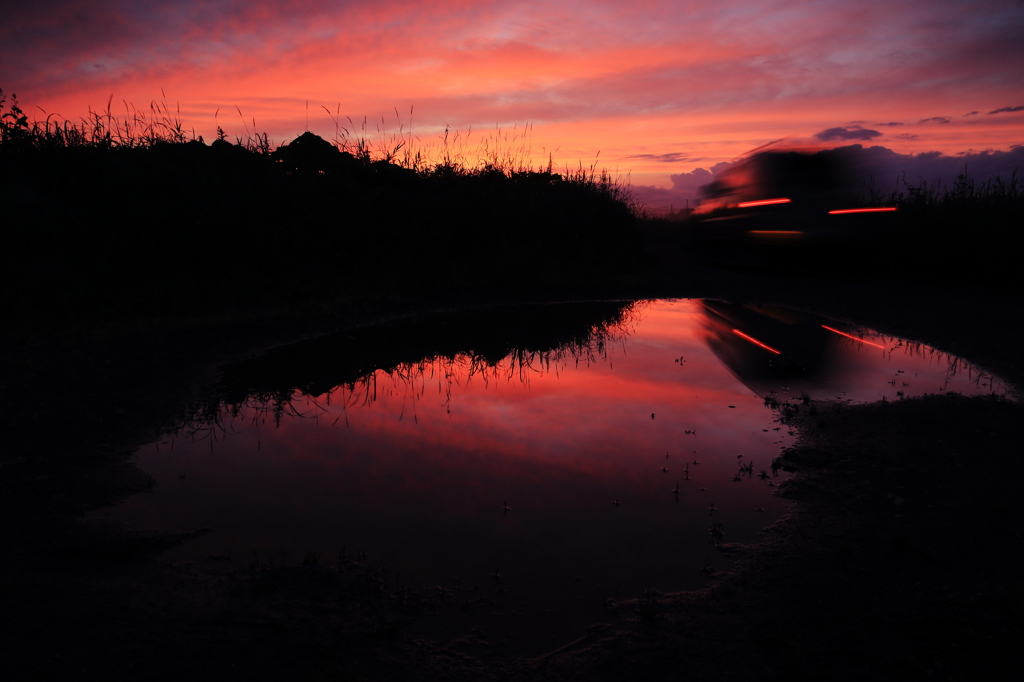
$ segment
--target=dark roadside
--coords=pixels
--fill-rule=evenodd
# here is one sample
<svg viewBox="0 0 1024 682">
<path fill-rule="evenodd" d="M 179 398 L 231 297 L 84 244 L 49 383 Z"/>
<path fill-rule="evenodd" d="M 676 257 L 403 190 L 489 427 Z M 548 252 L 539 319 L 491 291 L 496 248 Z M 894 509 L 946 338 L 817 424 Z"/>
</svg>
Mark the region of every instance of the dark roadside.
<svg viewBox="0 0 1024 682">
<path fill-rule="evenodd" d="M 1004 573 L 1018 547 L 1010 470 L 1020 412 L 1016 406 L 946 398 L 904 402 L 881 414 L 876 406 L 797 416 L 813 455 L 793 458 L 804 486 L 792 517 L 779 525 L 768 543 L 753 550 L 730 548 L 736 567 L 711 591 L 674 597 L 651 595 L 641 613 L 622 603 L 592 637 L 542 660 L 492 663 L 468 650 L 404 638 L 399 615 L 375 605 L 376 583 L 354 568 L 344 574 L 313 567 L 251 575 L 221 567 L 167 567 L 155 551 L 178 537 L 137 535 L 120 528 L 81 530 L 75 515 L 146 488 L 147 478 L 126 459 L 133 448 L 169 424 L 220 363 L 298 338 L 391 316 L 494 303 L 494 295 L 435 296 L 430 299 L 391 299 L 355 306 L 295 308 L 262 315 L 86 330 L 76 335 L 18 330 L 5 352 L 4 545 L 12 558 L 3 567 L 3 665 L 15 678 L 276 679 L 286 674 L 328 679 L 438 679 L 442 677 L 665 678 L 686 674 L 704 678 L 843 677 L 962 678 L 970 666 L 1006 664 L 1020 633 L 1005 616 L 1020 597 Z M 925 342 L 970 360 L 1020 387 L 1024 376 L 1016 351 L 1022 316 L 1017 299 L 988 292 L 954 293 L 923 286 L 782 273 L 738 273 L 703 267 L 680 254 L 673 240 L 650 238 L 651 266 L 629 284 L 610 285 L 601 297 L 711 297 L 805 308 Z M 566 295 L 536 294 L 536 300 L 565 299 Z"/>
</svg>

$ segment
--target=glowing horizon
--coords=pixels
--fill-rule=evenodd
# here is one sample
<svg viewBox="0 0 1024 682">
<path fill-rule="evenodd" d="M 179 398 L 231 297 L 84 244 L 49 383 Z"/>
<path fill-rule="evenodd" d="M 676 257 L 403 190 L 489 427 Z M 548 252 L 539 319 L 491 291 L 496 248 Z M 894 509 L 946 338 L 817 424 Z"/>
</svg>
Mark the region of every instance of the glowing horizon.
<svg viewBox="0 0 1024 682">
<path fill-rule="evenodd" d="M 280 145 L 307 130 L 333 140 L 336 127 L 328 110 L 347 127 L 366 118 L 369 138 L 411 130 L 414 144 L 430 148 L 447 126 L 470 138 L 467 151 L 484 135 L 512 136 L 525 160 L 540 166 L 552 155 L 556 167 L 596 164 L 651 188 L 679 187 L 673 176 L 711 168 L 780 138 L 821 146 L 876 145 L 905 156 L 937 152 L 945 156 L 1017 149 L 1024 140 L 1024 50 L 1018 37 L 1024 29 L 1024 12 L 1017 3 L 991 0 L 964 7 L 960 3 L 796 2 L 729 1 L 711 6 L 695 2 L 470 2 L 455 0 L 415 3 L 399 0 L 374 4 L 219 0 L 205 3 L 56 0 L 45 14 L 26 6 L 13 8 L 0 32 L 0 86 L 41 118 L 54 111 L 74 121 L 112 100 L 115 113 L 128 102 L 145 111 L 152 100 L 165 101 L 195 133 L 211 141 L 219 123 L 232 139 L 254 125 Z"/>
</svg>

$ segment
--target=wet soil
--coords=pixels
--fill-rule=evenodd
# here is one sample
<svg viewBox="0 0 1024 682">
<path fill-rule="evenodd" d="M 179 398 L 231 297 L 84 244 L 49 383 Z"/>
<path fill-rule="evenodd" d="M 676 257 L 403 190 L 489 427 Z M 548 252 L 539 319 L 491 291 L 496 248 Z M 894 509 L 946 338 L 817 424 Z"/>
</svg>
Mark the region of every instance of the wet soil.
<svg viewBox="0 0 1024 682">
<path fill-rule="evenodd" d="M 222 363 L 313 334 L 404 314 L 488 303 L 466 294 L 434 300 L 394 300 L 190 321 L 134 323 L 128 327 L 26 328 L 4 332 L 0 530 L 6 560 L 0 563 L 0 663 L 7 679 L 278 679 L 286 675 L 320 679 L 815 679 L 973 679 L 1019 662 L 1021 596 L 1013 560 L 1022 552 L 1016 469 L 1023 412 L 1012 402 L 942 396 L 863 406 L 808 405 L 787 417 L 800 428 L 802 443 L 787 459 L 798 475 L 785 491 L 794 508 L 757 546 L 709 548 L 716 583 L 705 591 L 672 595 L 652 593 L 616 605 L 582 638 L 535 659 L 498 656 L 484 629 L 452 642 L 429 637 L 434 597 L 398 593 L 386 577 L 359 565 L 357 557 L 282 566 L 271 558 L 215 557 L 200 565 L 170 565 L 158 550 L 189 535 L 143 534 L 115 525 L 82 525 L 79 514 L 145 490 L 151 482 L 129 459 L 132 449 L 166 427 Z M 630 288 L 604 296 L 710 297 L 799 307 L 927 343 L 993 371 L 1017 387 L 1024 386 L 1019 344 L 1024 308 L 1018 296 L 981 289 L 969 292 L 801 271 L 739 272 L 704 267 L 680 252 L 670 236 L 654 236 L 650 274 Z"/>
<path fill-rule="evenodd" d="M 996 675 L 1021 661 L 1017 642 L 1024 633 L 1019 617 L 1024 592 L 1017 579 L 1016 557 L 1024 550 L 1017 478 L 1013 476 L 1022 414 L 1018 405 L 986 399 L 931 396 L 894 403 L 853 406 L 819 403 L 804 406 L 789 418 L 805 435 L 802 443 L 787 453 L 788 464 L 798 475 L 781 486 L 780 493 L 792 500 L 792 514 L 765 531 L 766 540 L 757 546 L 721 546 L 712 565 L 721 572 L 716 585 L 697 593 L 655 596 L 656 607 L 640 613 L 634 604 L 623 604 L 628 617 L 605 632 L 601 641 L 556 663 L 542 679 L 979 679 Z"/>
</svg>

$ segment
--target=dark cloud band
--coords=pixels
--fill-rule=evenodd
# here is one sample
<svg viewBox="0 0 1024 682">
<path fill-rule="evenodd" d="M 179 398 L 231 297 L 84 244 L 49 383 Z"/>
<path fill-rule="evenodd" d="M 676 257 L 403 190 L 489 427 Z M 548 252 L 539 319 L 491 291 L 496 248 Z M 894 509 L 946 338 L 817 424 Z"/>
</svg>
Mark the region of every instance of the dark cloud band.
<svg viewBox="0 0 1024 682">
<path fill-rule="evenodd" d="M 822 141 L 851 141 L 855 140 L 866 141 L 879 137 L 883 134 L 878 131 L 856 127 L 854 128 L 834 127 L 819 132 L 814 135 L 815 138 Z"/>
</svg>

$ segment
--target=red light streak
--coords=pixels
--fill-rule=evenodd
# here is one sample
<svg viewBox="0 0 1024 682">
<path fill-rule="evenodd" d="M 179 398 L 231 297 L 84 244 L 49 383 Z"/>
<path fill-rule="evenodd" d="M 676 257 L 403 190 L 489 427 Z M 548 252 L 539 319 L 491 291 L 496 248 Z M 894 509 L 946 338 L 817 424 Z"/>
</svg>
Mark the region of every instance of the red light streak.
<svg viewBox="0 0 1024 682">
<path fill-rule="evenodd" d="M 852 209 L 834 210 L 828 212 L 831 215 L 861 213 L 894 212 L 898 209 L 895 207 L 884 207 L 880 208 L 868 208 Z"/>
<path fill-rule="evenodd" d="M 781 351 L 775 349 L 749 336 L 737 329 L 731 330 L 740 337 L 775 354 L 781 354 Z"/>
<path fill-rule="evenodd" d="M 741 208 L 790 203 L 792 201 L 788 198 L 777 198 L 779 199 L 762 200 L 756 201 L 742 202 L 737 205 Z"/>
<path fill-rule="evenodd" d="M 846 333 L 840 331 L 825 325 L 820 325 L 825 329 L 854 340 L 862 343 L 876 347 L 882 349 L 886 348 L 884 346 L 861 339 Z"/>
<path fill-rule="evenodd" d="M 801 231 L 773 230 L 750 230 L 749 233 L 752 234 L 780 235 L 797 235 L 804 233 Z"/>
</svg>

